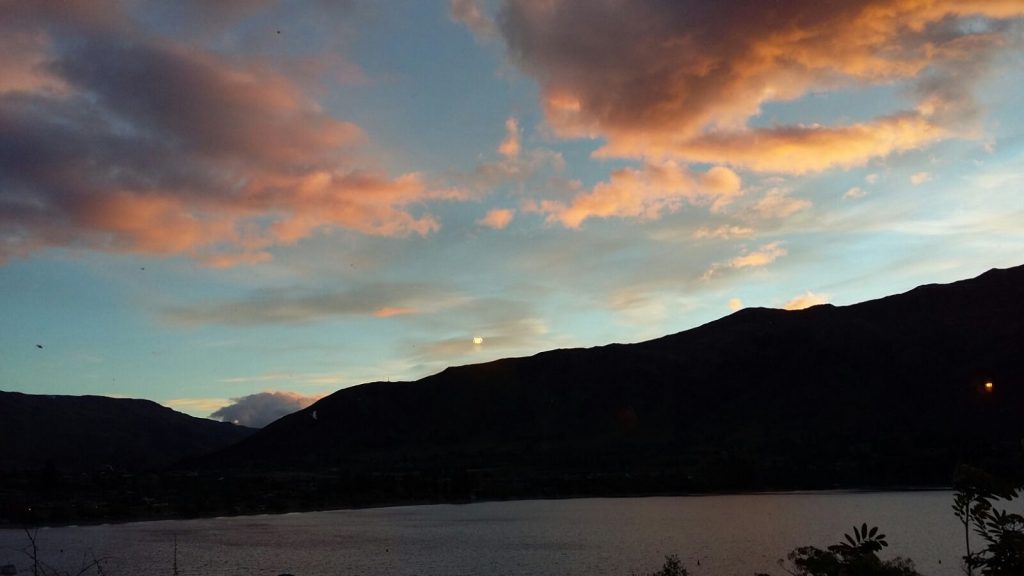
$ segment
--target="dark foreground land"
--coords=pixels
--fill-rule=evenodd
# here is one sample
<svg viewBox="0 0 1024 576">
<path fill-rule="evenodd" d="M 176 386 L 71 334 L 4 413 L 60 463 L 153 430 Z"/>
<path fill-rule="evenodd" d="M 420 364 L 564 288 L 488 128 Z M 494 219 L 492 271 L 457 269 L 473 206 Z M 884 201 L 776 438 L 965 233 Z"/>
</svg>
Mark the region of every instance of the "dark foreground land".
<svg viewBox="0 0 1024 576">
<path fill-rule="evenodd" d="M 825 305 L 799 311 L 747 309 L 694 329 L 644 343 L 566 350 L 449 369 L 416 382 L 378 382 L 344 389 L 257 432 L 167 467 L 107 464 L 100 452 L 90 453 L 90 429 L 76 430 L 76 457 L 67 461 L 58 453 L 28 464 L 9 461 L 0 480 L 0 517 L 8 522 L 78 522 L 104 519 L 246 513 L 398 503 L 537 497 L 829 488 L 950 486 L 954 468 L 965 462 L 1011 476 L 1021 469 L 1024 410 L 1024 266 L 946 285 L 922 286 L 907 293 L 845 307 Z M 4 430 L 5 442 L 37 437 L 39 423 L 60 428 L 62 420 L 42 417 Z M 103 465 L 73 468 L 70 461 Z M 59 447 L 37 442 L 40 451 Z M 97 447 L 113 441 L 108 433 Z"/>
</svg>

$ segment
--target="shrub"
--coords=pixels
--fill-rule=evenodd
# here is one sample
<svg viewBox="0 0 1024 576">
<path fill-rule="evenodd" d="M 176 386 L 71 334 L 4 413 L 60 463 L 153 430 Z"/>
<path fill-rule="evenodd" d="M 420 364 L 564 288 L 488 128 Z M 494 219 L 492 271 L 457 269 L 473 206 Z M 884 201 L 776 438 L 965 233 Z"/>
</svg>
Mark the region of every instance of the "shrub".
<svg viewBox="0 0 1024 576">
<path fill-rule="evenodd" d="M 688 576 L 689 574 L 685 567 L 682 564 L 677 555 L 667 555 L 665 558 L 665 562 L 660 570 L 642 575 L 635 573 L 631 576 Z"/>
</svg>

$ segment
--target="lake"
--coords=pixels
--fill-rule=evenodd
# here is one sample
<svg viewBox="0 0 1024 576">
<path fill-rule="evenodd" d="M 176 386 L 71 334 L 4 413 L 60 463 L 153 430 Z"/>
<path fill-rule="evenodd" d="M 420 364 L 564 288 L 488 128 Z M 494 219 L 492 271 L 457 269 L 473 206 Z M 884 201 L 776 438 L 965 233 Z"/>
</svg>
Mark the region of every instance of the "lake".
<svg viewBox="0 0 1024 576">
<path fill-rule="evenodd" d="M 798 545 L 829 546 L 862 522 L 880 526 L 890 544 L 882 557 L 901 555 L 914 559 L 920 572 L 936 576 L 959 576 L 964 534 L 951 509 L 953 494 L 949 491 L 852 493 L 834 492 L 672 497 L 567 499 L 476 503 L 464 505 L 430 505 L 192 520 L 140 522 L 126 524 L 39 529 L 37 539 L 46 562 L 75 574 L 86 554 L 109 558 L 104 565 L 106 576 L 172 574 L 175 539 L 179 574 L 186 576 L 253 575 L 466 575 L 563 575 L 618 576 L 659 569 L 666 554 L 678 554 L 693 576 L 752 576 L 757 570 L 784 576 L 776 561 Z M 28 544 L 24 532 L 3 529 L 0 533 L 0 564 L 14 563 L 21 574 L 31 574 L 29 562 L 18 551 Z"/>
</svg>

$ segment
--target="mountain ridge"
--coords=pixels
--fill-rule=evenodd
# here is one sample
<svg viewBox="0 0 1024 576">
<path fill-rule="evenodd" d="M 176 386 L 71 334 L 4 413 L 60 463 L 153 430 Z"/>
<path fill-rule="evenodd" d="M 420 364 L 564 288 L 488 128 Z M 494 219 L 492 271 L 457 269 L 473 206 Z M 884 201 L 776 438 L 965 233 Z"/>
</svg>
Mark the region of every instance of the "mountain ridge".
<svg viewBox="0 0 1024 576">
<path fill-rule="evenodd" d="M 944 482 L 957 462 L 1010 453 L 1024 434 L 1024 426 L 1010 416 L 1023 413 L 1024 306 L 1024 267 L 991 270 L 975 278 L 944 284 L 928 284 L 897 294 L 846 306 L 821 305 L 796 311 L 752 307 L 682 332 L 638 343 L 551 350 L 530 356 L 452 367 L 416 381 L 367 383 L 338 391 L 196 465 L 255 470 L 320 470 L 404 473 L 427 470 L 500 470 L 509 475 L 627 475 L 640 471 L 674 476 L 682 489 L 726 487 L 791 487 L 840 485 Z M 996 379 L 996 389 L 988 394 L 978 387 L 987 379 Z"/>
<path fill-rule="evenodd" d="M 190 416 L 146 399 L 114 398 L 96 395 L 42 395 L 0 391 L 0 418 L 5 432 L 0 437 L 0 471 L 36 470 L 49 465 L 65 472 L 90 471 L 106 468 L 135 471 L 163 468 L 183 458 L 216 451 L 251 434 L 252 429 Z"/>
<path fill-rule="evenodd" d="M 86 398 L 102 404 L 109 439 L 96 435 L 65 439 L 21 433 L 0 435 L 0 447 L 22 437 L 19 448 L 39 456 L 49 443 L 67 448 L 83 437 L 91 441 L 78 449 L 93 473 L 49 473 L 37 458 L 34 469 L 0 475 L 0 523 L 33 525 L 118 519 L 163 518 L 294 511 L 401 503 L 452 502 L 484 499 L 698 493 L 802 489 L 949 486 L 956 466 L 966 463 L 1024 479 L 1024 269 L 1023 265 L 952 283 L 920 286 L 906 292 L 848 306 L 821 305 L 796 311 L 751 307 L 688 330 L 639 343 L 550 350 L 530 356 L 452 367 L 416 381 L 370 383 L 342 389 L 253 433 L 203 457 L 194 447 L 180 452 L 185 461 L 141 475 L 127 468 L 95 471 L 95 464 L 109 460 L 95 446 L 124 445 L 125 421 L 113 408 L 133 405 L 164 416 L 177 414 L 152 402 Z M 9 399 L 31 396 L 0 392 L 0 421 L 13 431 Z M 230 424 L 205 421 L 204 426 L 235 428 Z"/>
</svg>

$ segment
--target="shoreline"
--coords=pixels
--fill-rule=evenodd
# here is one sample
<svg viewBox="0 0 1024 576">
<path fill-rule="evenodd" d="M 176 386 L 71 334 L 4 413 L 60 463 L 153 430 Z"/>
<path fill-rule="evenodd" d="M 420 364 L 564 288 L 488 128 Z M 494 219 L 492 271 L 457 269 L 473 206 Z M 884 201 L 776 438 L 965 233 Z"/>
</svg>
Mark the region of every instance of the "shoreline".
<svg viewBox="0 0 1024 576">
<path fill-rule="evenodd" d="M 776 496 L 908 493 L 927 492 L 948 492 L 955 489 L 951 486 L 896 485 L 843 488 L 728 491 L 592 494 L 545 496 L 532 496 L 501 498 L 486 498 L 463 500 L 416 500 L 384 501 L 372 504 L 323 507 L 304 507 L 283 511 L 260 511 L 213 515 L 162 515 L 63 523 L 21 524 L 0 521 L 0 530 L 15 531 L 97 526 L 160 522 L 172 522 L 198 520 L 209 520 L 331 512 L 430 506 L 461 506 L 499 502 L 525 502 L 561 500 L 666 498 L 689 498 L 739 496 Z"/>
</svg>

